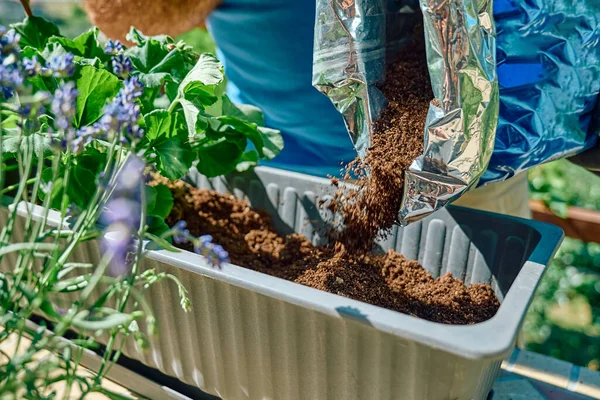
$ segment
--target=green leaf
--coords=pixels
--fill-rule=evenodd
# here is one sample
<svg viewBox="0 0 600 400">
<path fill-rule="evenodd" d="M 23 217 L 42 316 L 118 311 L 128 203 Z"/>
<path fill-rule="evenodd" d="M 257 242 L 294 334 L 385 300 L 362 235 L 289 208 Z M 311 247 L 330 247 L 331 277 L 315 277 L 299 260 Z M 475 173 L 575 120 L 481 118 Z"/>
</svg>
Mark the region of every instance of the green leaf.
<svg viewBox="0 0 600 400">
<path fill-rule="evenodd" d="M 263 143 L 263 148 L 264 158 L 268 159 L 268 160 L 272 159 L 280 153 L 284 147 L 284 143 L 283 138 L 279 130 L 269 128 L 261 126 L 257 128 L 262 137 Z"/>
<path fill-rule="evenodd" d="M 62 37 L 52 37 L 48 39 L 48 43 L 58 43 L 66 50 L 76 56 L 82 57 L 86 59 L 92 59 L 97 58 L 104 62 L 109 61 L 112 57 L 109 55 L 104 53 L 104 50 L 98 39 L 99 29 L 94 27 L 78 36 L 74 40 Z"/>
<path fill-rule="evenodd" d="M 269 160 L 275 157 L 283 148 L 283 140 L 279 131 L 272 129 L 263 127 L 259 127 L 254 123 L 249 123 L 236 118 L 225 116 L 216 118 L 220 121 L 229 126 L 234 130 L 245 135 L 254 145 L 261 158 Z"/>
<path fill-rule="evenodd" d="M 166 240 L 149 232 L 146 232 L 146 237 L 151 241 L 146 247 L 147 250 L 159 250 L 163 249 L 172 252 L 179 252 L 181 251 Z"/>
<path fill-rule="evenodd" d="M 166 223 L 162 217 L 156 216 L 150 216 L 148 219 L 148 223 L 147 232 L 154 235 L 159 236 L 159 237 L 170 229 L 170 227 Z"/>
<path fill-rule="evenodd" d="M 144 35 L 141 31 L 138 30 L 131 26 L 130 30 L 126 36 L 127 40 L 134 43 L 138 45 L 143 45 L 146 41 L 148 37 Z"/>
<path fill-rule="evenodd" d="M 5 153 L 17 153 L 20 151 L 27 151 L 27 149 L 33 147 L 34 154 L 38 156 L 45 152 L 46 153 L 51 152 L 51 140 L 44 134 L 35 133 L 27 135 L 21 135 L 18 129 L 14 129 L 4 129 L 2 145 L 2 151 Z"/>
<path fill-rule="evenodd" d="M 161 87 L 166 82 L 172 82 L 173 78 L 171 74 L 162 72 L 160 73 L 144 73 L 140 72 L 134 75 L 138 77 L 138 78 L 145 88 L 154 88 Z"/>
<path fill-rule="evenodd" d="M 199 172 L 208 177 L 214 177 L 224 175 L 234 171 L 240 161 L 246 145 L 246 141 L 243 137 L 233 141 L 222 138 L 217 141 L 211 141 L 194 148 L 197 150 L 198 160 L 196 167 Z"/>
<path fill-rule="evenodd" d="M 85 48 L 83 43 L 77 43 L 73 40 L 63 37 L 52 36 L 48 40 L 48 44 L 57 44 L 67 52 L 71 53 L 75 56 L 82 56 L 85 52 Z"/>
<path fill-rule="evenodd" d="M 243 172 L 248 170 L 254 167 L 258 164 L 258 159 L 259 159 L 258 155 L 255 150 L 251 150 L 243 153 L 239 160 L 235 168 L 239 172 Z"/>
<path fill-rule="evenodd" d="M 30 46 L 40 50 L 44 48 L 49 38 L 53 36 L 60 36 L 60 32 L 56 25 L 42 18 L 34 16 L 32 16 L 25 19 L 23 22 L 11 25 L 21 36 L 20 43 L 20 47 Z"/>
<path fill-rule="evenodd" d="M 264 156 L 263 150 L 264 143 L 261 135 L 256 124 L 248 123 L 242 120 L 233 117 L 225 116 L 215 118 L 231 128 L 236 132 L 240 133 L 247 137 L 254 145 L 259 154 L 260 158 Z"/>
<path fill-rule="evenodd" d="M 151 143 L 168 139 L 179 136 L 185 138 L 185 123 L 183 115 L 179 112 L 175 112 L 171 113 L 166 110 L 155 110 L 143 116 L 146 127 L 146 132 L 145 137 Z"/>
<path fill-rule="evenodd" d="M 158 195 L 156 190 L 153 186 L 145 185 L 144 188 L 145 192 L 146 210 L 146 211 L 148 215 L 152 215 L 151 213 L 154 209 L 155 208 Z"/>
<path fill-rule="evenodd" d="M 206 86 L 217 85 L 223 81 L 224 77 L 222 64 L 217 58 L 209 54 L 201 54 L 196 64 L 187 75 L 180 86 L 181 92 L 191 82 L 200 82 Z"/>
<path fill-rule="evenodd" d="M 78 166 L 88 170 L 95 175 L 104 169 L 107 159 L 107 154 L 100 151 L 91 146 L 87 146 L 82 154 L 77 157 L 75 161 Z"/>
<path fill-rule="evenodd" d="M 224 95 L 223 98 L 222 111 L 222 115 L 226 116 L 233 117 L 240 119 L 249 123 L 253 123 L 259 126 L 264 126 L 265 122 L 263 113 L 259 108 L 251 105 L 241 104 L 236 104 L 232 103 L 228 96 Z"/>
<path fill-rule="evenodd" d="M 45 60 L 50 60 L 55 57 L 59 57 L 63 56 L 69 52 L 60 44 L 58 43 L 48 43 L 40 54 L 42 59 Z"/>
<path fill-rule="evenodd" d="M 75 204 L 81 208 L 85 208 L 97 189 L 96 184 L 96 175 L 92 172 L 83 166 L 78 165 L 74 165 L 70 168 L 67 189 L 67 202 Z M 62 207 L 62 202 L 64 187 L 63 179 L 64 173 L 64 166 L 63 164 L 58 179 L 53 182 L 51 193 L 51 207 L 60 210 Z M 42 173 L 42 182 L 47 183 L 52 180 L 52 168 L 46 168 Z M 40 191 L 40 198 L 43 200 L 47 194 Z"/>
<path fill-rule="evenodd" d="M 165 110 L 156 110 L 144 116 L 147 134 L 144 138 L 148 140 L 150 149 L 157 155 L 157 169 L 168 179 L 178 179 L 187 174 L 195 159 L 195 155 L 187 141 L 187 137 L 183 117 L 180 112 L 176 112 L 170 113 Z"/>
<path fill-rule="evenodd" d="M 200 107 L 193 102 L 186 98 L 185 93 L 186 88 L 190 89 L 196 87 L 201 87 L 198 85 L 187 86 L 195 82 L 204 86 L 204 91 L 208 90 L 211 86 L 215 87 L 221 83 L 224 78 L 222 65 L 214 56 L 202 54 L 196 64 L 187 75 L 179 86 L 178 91 L 181 104 L 183 108 L 188 129 L 188 135 L 193 136 L 196 132 L 196 125 L 200 111 Z"/>
<path fill-rule="evenodd" d="M 173 43 L 173 39 L 166 35 L 148 36 L 145 35 L 140 31 L 133 27 L 131 27 L 130 32 L 126 35 L 126 39 L 137 44 L 141 46 L 151 39 L 156 41 L 163 45 Z"/>
<path fill-rule="evenodd" d="M 171 211 L 174 204 L 172 193 L 166 185 L 160 184 L 154 187 L 157 195 L 156 202 L 155 206 L 150 214 L 151 215 L 160 217 L 164 219 L 168 217 Z"/>
<path fill-rule="evenodd" d="M 199 109 L 204 109 L 204 107 L 209 106 L 215 103 L 219 99 L 214 94 L 214 86 L 207 86 L 200 82 L 196 81 L 187 84 L 184 90 L 184 99 L 191 102 Z"/>
<path fill-rule="evenodd" d="M 140 47 L 133 47 L 127 50 L 125 54 L 129 56 L 136 70 L 146 74 L 159 73 L 169 73 L 176 77 L 182 78 L 185 74 L 185 65 L 183 57 L 177 49 L 169 49 L 158 41 L 153 39 L 149 39 Z"/>
<path fill-rule="evenodd" d="M 195 154 L 191 149 L 188 144 L 183 142 L 178 138 L 175 137 L 168 140 L 163 141 L 153 146 L 158 158 L 157 163 L 157 168 L 162 175 L 167 178 L 172 180 L 179 179 L 188 173 L 192 165 L 196 158 Z"/>
<path fill-rule="evenodd" d="M 118 78 L 106 70 L 102 70 L 91 66 L 85 66 L 81 68 L 76 77 L 76 83 L 79 94 L 77 100 L 76 107 L 75 124 L 77 128 L 89 125 L 96 121 L 102 114 L 103 108 L 109 99 L 112 99 L 118 92 L 122 85 Z"/>
</svg>

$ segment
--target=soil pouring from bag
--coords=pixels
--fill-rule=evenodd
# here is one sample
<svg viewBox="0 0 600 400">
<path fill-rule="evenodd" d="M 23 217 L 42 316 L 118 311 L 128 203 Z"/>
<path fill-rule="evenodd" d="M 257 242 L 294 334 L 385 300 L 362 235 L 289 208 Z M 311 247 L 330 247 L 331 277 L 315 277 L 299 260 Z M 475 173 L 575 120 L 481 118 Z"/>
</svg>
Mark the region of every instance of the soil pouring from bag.
<svg viewBox="0 0 600 400">
<path fill-rule="evenodd" d="M 371 140 L 372 145 L 363 161 L 357 160 L 348 167 L 357 180 L 357 189 L 339 193 L 334 207 L 344 216 L 345 229 L 339 234 L 333 235 L 330 246 L 316 247 L 303 236 L 296 234 L 281 236 L 275 230 L 269 216 L 264 212 L 251 209 L 246 201 L 207 190 L 194 188 L 183 182 L 167 183 L 173 192 L 175 206 L 167 222 L 171 225 L 182 219 L 186 220 L 191 233 L 198 236 L 208 234 L 228 251 L 232 263 L 308 286 L 432 321 L 451 324 L 471 324 L 489 319 L 496 313 L 499 303 L 491 287 L 486 284 L 473 284 L 469 286 L 447 274 L 435 279 L 415 261 L 408 260 L 394 251 L 375 255 L 370 252 L 379 233 L 388 231 L 396 222 L 401 200 L 404 172 L 423 149 L 423 131 L 429 103 L 433 99 L 423 43 L 417 43 L 400 55 L 400 60 L 388 69 L 385 86 L 380 87 L 390 102 L 375 125 Z"/>
</svg>

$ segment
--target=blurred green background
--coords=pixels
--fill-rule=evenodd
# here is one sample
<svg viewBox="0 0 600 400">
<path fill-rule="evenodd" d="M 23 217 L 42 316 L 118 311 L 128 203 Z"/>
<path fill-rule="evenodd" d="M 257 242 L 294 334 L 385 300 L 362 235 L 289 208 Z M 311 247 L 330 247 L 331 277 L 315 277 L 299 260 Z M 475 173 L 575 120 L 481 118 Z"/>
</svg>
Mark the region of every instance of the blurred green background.
<svg viewBox="0 0 600 400">
<path fill-rule="evenodd" d="M 526 348 L 596 370 L 600 370 L 600 243 L 585 243 L 567 237 L 546 273 L 526 318 L 523 334 Z M 565 216 L 568 205 L 600 210 L 600 178 L 562 159 L 531 170 L 529 176 L 532 199 L 543 200 L 557 215 Z M 77 35 L 90 27 L 85 15 L 76 1 L 34 1 L 32 5 L 35 14 L 45 17 L 59 25 L 63 34 L 70 37 Z M 180 37 L 201 52 L 214 52 L 214 43 L 206 31 L 197 29 Z M 11 0 L 0 0 L 0 24 L 4 25 L 21 20 L 24 16 L 20 4 Z"/>
</svg>

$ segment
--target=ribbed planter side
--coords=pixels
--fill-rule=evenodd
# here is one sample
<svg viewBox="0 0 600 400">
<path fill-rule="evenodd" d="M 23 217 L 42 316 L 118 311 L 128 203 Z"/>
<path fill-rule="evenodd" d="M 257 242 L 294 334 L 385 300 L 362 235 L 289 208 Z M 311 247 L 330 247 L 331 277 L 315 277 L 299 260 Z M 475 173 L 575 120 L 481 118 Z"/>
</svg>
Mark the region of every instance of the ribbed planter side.
<svg viewBox="0 0 600 400">
<path fill-rule="evenodd" d="M 125 344 L 125 354 L 165 373 L 225 399 L 321 400 L 398 399 L 406 400 L 485 399 L 499 370 L 501 359 L 511 351 L 526 308 L 547 263 L 562 238 L 561 232 L 542 224 L 461 209 L 448 209 L 437 213 L 404 229 L 396 228 L 380 249 L 392 248 L 418 261 L 436 277 L 449 271 L 467 283 L 489 282 L 503 303 L 497 315 L 489 321 L 471 326 L 448 326 L 425 321 L 230 265 L 220 270 L 212 269 L 202 257 L 188 252 L 172 253 L 153 250 L 144 262 L 143 268 L 153 268 L 176 275 L 188 289 L 194 308 L 187 314 L 181 310 L 176 285 L 165 282 L 153 286 L 146 294 L 159 323 L 159 334 L 152 338 L 150 350 L 141 353 L 132 341 Z M 321 244 L 332 214 L 318 204 L 332 193 L 327 181 L 267 168 L 257 168 L 256 173 L 211 181 L 194 174 L 190 179 L 196 186 L 230 193 L 250 200 L 253 207 L 265 209 L 273 216 L 276 227 L 283 233 L 298 232 Z M 76 256 L 77 261 L 97 262 L 99 254 L 97 243 L 89 242 L 81 246 Z M 1 268 L 6 269 L 11 263 L 5 258 Z"/>
</svg>

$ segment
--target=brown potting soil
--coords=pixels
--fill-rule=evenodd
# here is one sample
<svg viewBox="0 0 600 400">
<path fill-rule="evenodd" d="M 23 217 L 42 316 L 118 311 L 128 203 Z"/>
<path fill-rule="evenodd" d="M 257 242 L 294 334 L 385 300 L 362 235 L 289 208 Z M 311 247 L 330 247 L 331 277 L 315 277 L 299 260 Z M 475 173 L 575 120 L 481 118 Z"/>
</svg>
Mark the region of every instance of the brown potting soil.
<svg viewBox="0 0 600 400">
<path fill-rule="evenodd" d="M 378 235 L 385 235 L 397 222 L 402 199 L 402 192 L 405 172 L 413 161 L 423 152 L 424 128 L 429 105 L 433 98 L 433 94 L 429 78 L 422 28 L 416 28 L 412 45 L 401 54 L 398 61 L 390 66 L 386 72 L 385 84 L 379 87 L 389 102 L 372 129 L 370 146 L 364 159 L 358 158 L 348 166 L 346 178 L 355 180 L 356 189 L 349 190 L 341 185 L 335 201 L 341 209 L 344 219 L 345 229 L 334 238 L 344 243 L 348 249 L 360 251 L 369 250 Z"/>
<path fill-rule="evenodd" d="M 489 285 L 475 284 L 468 287 L 448 274 L 435 279 L 416 262 L 405 259 L 402 255 L 392 251 L 382 255 L 348 252 L 340 242 L 328 247 L 315 247 L 303 236 L 296 234 L 282 236 L 276 233 L 269 216 L 265 212 L 252 210 L 247 203 L 230 195 L 220 195 L 212 191 L 194 188 L 182 182 L 168 183 L 174 195 L 175 205 L 167 221 L 171 226 L 180 220 L 186 220 L 191 233 L 198 236 L 208 234 L 212 235 L 215 243 L 222 245 L 229 252 L 231 263 L 308 286 L 433 321 L 451 324 L 467 324 L 480 322 L 492 318 L 500 305 Z"/>
<path fill-rule="evenodd" d="M 389 103 L 372 129 L 371 144 L 363 160 L 357 159 L 348 168 L 347 177 L 357 178 L 356 189 L 348 190 L 334 177 L 332 184 L 339 187 L 337 198 L 327 206 L 332 212 L 341 212 L 344 220 L 344 229 L 331 234 L 331 246 L 315 247 L 303 236 L 296 234 L 282 236 L 276 233 L 268 214 L 251 209 L 247 202 L 206 190 L 194 188 L 182 182 L 168 183 L 174 195 L 175 205 L 167 221 L 171 226 L 180 220 L 186 220 L 191 233 L 198 236 L 208 234 L 229 253 L 232 263 L 311 287 L 433 321 L 451 324 L 471 324 L 489 319 L 496 313 L 499 303 L 490 285 L 474 284 L 467 287 L 449 274 L 435 279 L 415 261 L 408 260 L 394 251 L 377 255 L 370 254 L 373 244 L 379 233 L 389 231 L 397 221 L 400 206 L 405 171 L 422 152 L 424 127 L 429 104 L 433 100 L 421 30 L 411 48 L 403 52 L 399 61 L 388 69 L 385 84 L 381 88 Z"/>
</svg>

